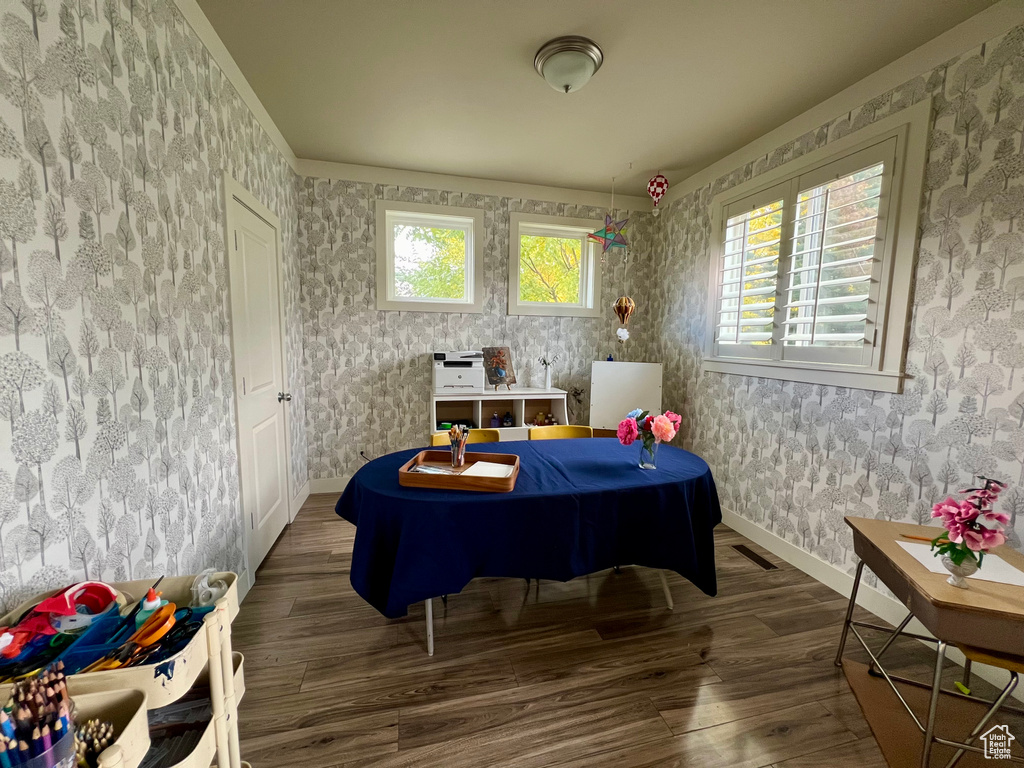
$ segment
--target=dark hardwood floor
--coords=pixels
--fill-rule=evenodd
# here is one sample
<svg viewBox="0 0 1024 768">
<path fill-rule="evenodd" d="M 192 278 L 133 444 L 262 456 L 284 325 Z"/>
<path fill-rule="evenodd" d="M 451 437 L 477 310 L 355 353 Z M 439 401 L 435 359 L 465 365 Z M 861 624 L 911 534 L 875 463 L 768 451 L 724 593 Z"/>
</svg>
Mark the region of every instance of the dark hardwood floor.
<svg viewBox="0 0 1024 768">
<path fill-rule="evenodd" d="M 479 579 L 445 606 L 435 600 L 436 656 L 426 656 L 422 605 L 403 620 L 386 620 L 359 598 L 348 583 L 354 527 L 334 515 L 335 495 L 312 496 L 267 557 L 233 627 L 234 647 L 245 654 L 246 694 L 239 713 L 243 757 L 257 768 L 375 766 L 639 768 L 650 766 L 699 766 L 703 768 L 885 768 L 885 763 L 843 675 L 833 664 L 845 599 L 722 525 L 715 533 L 720 595 L 710 599 L 677 575 L 669 576 L 676 610 L 667 610 L 656 571 L 633 567 L 528 589 L 522 579 Z M 897 642 L 891 651 L 893 666 L 923 675 L 931 665 L 926 648 L 910 640 Z M 731 548 L 741 542 L 779 566 L 767 572 Z"/>
</svg>

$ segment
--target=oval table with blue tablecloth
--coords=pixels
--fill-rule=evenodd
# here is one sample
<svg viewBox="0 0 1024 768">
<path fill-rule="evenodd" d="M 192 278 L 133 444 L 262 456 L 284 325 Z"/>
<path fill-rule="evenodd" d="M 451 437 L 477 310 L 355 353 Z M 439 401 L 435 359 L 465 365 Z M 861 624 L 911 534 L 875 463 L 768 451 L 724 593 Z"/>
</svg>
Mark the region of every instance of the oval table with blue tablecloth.
<svg viewBox="0 0 1024 768">
<path fill-rule="evenodd" d="M 473 443 L 467 450 L 519 455 L 521 468 L 513 491 L 506 493 L 447 491 L 400 486 L 397 470 L 422 449 L 400 451 L 371 461 L 356 472 L 336 506 L 338 515 L 357 525 L 350 578 L 355 591 L 387 618 L 404 616 L 412 603 L 459 592 L 475 577 L 517 577 L 565 581 L 619 565 L 631 564 L 676 571 L 710 596 L 716 593 L 713 528 L 722 520 L 717 491 L 708 464 L 698 456 L 667 444 L 659 447 L 656 470 L 638 468 L 638 444 L 626 447 L 613 438 Z"/>
</svg>

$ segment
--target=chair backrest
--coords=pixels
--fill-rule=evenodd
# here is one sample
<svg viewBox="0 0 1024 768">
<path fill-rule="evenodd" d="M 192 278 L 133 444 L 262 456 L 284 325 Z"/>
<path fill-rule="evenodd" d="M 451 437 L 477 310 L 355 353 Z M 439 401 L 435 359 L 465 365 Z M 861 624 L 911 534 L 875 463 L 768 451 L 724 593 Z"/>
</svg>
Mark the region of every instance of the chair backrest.
<svg viewBox="0 0 1024 768">
<path fill-rule="evenodd" d="M 529 429 L 529 440 L 557 439 L 578 438 L 593 438 L 593 430 L 590 426 L 570 425 L 551 425 L 545 426 L 533 427 Z"/>
<path fill-rule="evenodd" d="M 470 429 L 467 443 L 479 443 L 500 442 L 500 432 L 496 429 Z M 446 431 L 432 433 L 431 438 L 431 447 L 449 447 L 450 441 Z"/>
</svg>

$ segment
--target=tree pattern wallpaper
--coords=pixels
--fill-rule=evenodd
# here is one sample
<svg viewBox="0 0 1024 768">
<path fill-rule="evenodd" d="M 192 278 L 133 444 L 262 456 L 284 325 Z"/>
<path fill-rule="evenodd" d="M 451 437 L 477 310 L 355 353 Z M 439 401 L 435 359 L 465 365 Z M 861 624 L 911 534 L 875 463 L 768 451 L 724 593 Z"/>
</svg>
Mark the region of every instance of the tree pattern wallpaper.
<svg viewBox="0 0 1024 768">
<path fill-rule="evenodd" d="M 590 364 L 611 355 L 620 360 L 645 360 L 650 323 L 647 307 L 649 265 L 655 218 L 648 212 L 615 211 L 618 218 L 630 217 L 628 253 L 611 249 L 603 260 L 603 303 L 609 311 L 600 318 L 508 316 L 509 213 L 515 212 L 603 220 L 605 208 L 416 188 L 323 179 L 305 178 L 300 181 L 298 227 L 306 384 L 305 392 L 309 474 L 312 479 L 348 478 L 363 462 L 361 451 L 371 458 L 393 451 L 427 445 L 431 429 L 429 400 L 432 386 L 432 351 L 479 349 L 484 346 L 509 346 L 520 386 L 543 387 L 544 377 L 539 357 L 559 355 L 553 371 L 553 386 L 567 390 L 570 418 L 585 423 L 589 420 Z M 375 201 L 394 200 L 481 209 L 485 212 L 484 261 L 484 312 L 479 314 L 376 311 Z M 639 307 L 629 326 L 632 338 L 623 345 L 616 341 L 617 322 L 610 306 L 622 292 L 633 296 Z"/>
<path fill-rule="evenodd" d="M 679 406 L 688 447 L 709 460 L 725 506 L 835 566 L 852 572 L 855 557 L 843 515 L 874 516 L 890 520 L 929 523 L 932 503 L 967 486 L 978 473 L 1010 483 L 998 505 L 1011 516 L 1011 543 L 1019 548 L 1024 525 L 1024 41 L 1024 25 L 926 73 L 672 203 L 661 219 L 654 253 L 652 306 L 658 309 L 648 354 L 665 363 L 666 403 Z M 902 395 L 702 372 L 702 354 L 705 334 L 711 200 L 722 191 L 929 97 L 933 109 L 907 361 L 908 380 Z"/>
<path fill-rule="evenodd" d="M 209 566 L 242 571 L 243 545 L 238 493 L 222 176 L 225 169 L 280 216 L 290 317 L 287 357 L 297 408 L 302 409 L 301 332 L 298 305 L 295 174 L 169 0 L 6 0 L 0 4 L 0 603 L 9 607 L 27 594 L 82 578 L 116 580 L 195 572 Z M 292 436 L 296 489 L 306 482 L 305 429 L 299 417 Z"/>
</svg>

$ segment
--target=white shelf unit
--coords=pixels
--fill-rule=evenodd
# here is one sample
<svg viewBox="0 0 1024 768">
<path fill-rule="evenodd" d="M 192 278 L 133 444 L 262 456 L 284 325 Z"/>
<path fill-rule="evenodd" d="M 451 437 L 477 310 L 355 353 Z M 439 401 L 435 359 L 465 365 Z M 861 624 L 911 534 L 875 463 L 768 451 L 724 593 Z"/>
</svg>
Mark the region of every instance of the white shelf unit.
<svg viewBox="0 0 1024 768">
<path fill-rule="evenodd" d="M 496 410 L 500 419 L 508 412 L 512 413 L 514 427 L 500 427 L 501 441 L 528 440 L 529 423 L 540 412 L 553 414 L 559 424 L 568 424 L 566 391 L 554 388 L 517 388 L 513 389 L 435 393 L 431 394 L 431 424 L 435 433 L 438 422 L 463 419 L 470 419 L 477 428 L 489 428 L 492 415 Z"/>
</svg>

